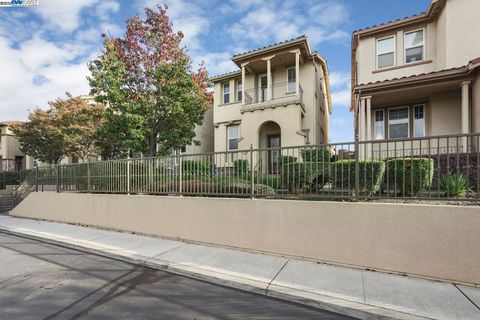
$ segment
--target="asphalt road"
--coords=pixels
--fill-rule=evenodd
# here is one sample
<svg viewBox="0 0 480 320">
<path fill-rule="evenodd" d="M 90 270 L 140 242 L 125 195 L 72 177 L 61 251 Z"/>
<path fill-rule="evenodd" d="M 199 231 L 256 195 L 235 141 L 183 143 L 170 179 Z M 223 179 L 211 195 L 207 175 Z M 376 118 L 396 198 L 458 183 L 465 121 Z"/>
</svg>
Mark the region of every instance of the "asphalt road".
<svg viewBox="0 0 480 320">
<path fill-rule="evenodd" d="M 211 284 L 205 282 L 137 266 L 111 259 L 23 238 L 0 233 L 0 319 L 169 319 L 353 319 L 347 317 L 242 291 Z"/>
</svg>

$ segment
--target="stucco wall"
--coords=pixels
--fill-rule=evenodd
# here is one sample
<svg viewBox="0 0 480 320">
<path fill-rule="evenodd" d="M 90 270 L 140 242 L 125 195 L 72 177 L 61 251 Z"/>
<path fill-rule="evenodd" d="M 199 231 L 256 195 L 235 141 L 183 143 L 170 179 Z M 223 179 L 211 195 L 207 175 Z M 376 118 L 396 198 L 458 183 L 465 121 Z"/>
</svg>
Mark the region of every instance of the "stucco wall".
<svg viewBox="0 0 480 320">
<path fill-rule="evenodd" d="M 461 133 L 461 94 L 460 90 L 457 90 L 434 95 L 430 97 L 430 128 L 427 134 L 430 135 L 459 134 Z"/>
<path fill-rule="evenodd" d="M 477 253 L 480 246 L 480 207 L 462 207 L 421 205 L 326 202 L 252 199 L 232 199 L 144 196 L 75 194 L 46 192 L 31 194 L 10 213 L 15 216 L 44 219 L 105 227 L 267 252 L 374 269 L 417 275 L 459 282 L 480 284 L 480 257 Z"/>
</svg>

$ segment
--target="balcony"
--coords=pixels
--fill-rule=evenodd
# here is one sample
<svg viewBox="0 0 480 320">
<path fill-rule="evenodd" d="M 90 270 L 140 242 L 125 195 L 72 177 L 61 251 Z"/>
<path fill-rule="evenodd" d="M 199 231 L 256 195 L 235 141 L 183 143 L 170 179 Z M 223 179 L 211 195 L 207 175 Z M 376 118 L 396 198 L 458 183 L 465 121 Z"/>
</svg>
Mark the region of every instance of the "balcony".
<svg viewBox="0 0 480 320">
<path fill-rule="evenodd" d="M 304 112 L 303 95 L 303 90 L 300 84 L 299 87 L 299 93 L 296 92 L 296 82 L 284 82 L 272 85 L 270 88 L 265 86 L 254 88 L 244 90 L 244 104 L 241 109 L 242 113 L 250 111 L 261 110 L 269 108 L 274 108 L 282 105 L 299 104 Z"/>
</svg>

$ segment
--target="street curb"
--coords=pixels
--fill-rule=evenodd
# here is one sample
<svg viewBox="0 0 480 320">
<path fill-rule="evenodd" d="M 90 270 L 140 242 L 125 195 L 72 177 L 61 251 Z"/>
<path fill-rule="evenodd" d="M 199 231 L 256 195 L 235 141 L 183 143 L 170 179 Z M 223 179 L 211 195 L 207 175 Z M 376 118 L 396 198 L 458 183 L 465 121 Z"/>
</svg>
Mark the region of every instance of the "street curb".
<svg viewBox="0 0 480 320">
<path fill-rule="evenodd" d="M 344 315 L 363 320 L 431 320 L 434 318 L 428 318 L 388 309 L 332 297 L 285 287 L 279 286 L 257 281 L 242 282 L 242 278 L 236 277 L 222 278 L 220 273 L 216 278 L 213 272 L 209 272 L 199 269 L 195 272 L 180 265 L 172 264 L 156 259 L 126 256 L 81 245 L 53 239 L 13 230 L 4 227 L 0 227 L 0 233 L 4 233 L 59 246 L 124 262 L 149 268 L 163 271 L 218 285 L 267 296 L 277 299 L 304 305 Z M 258 285 L 252 285 L 256 282 L 258 282 Z"/>
</svg>

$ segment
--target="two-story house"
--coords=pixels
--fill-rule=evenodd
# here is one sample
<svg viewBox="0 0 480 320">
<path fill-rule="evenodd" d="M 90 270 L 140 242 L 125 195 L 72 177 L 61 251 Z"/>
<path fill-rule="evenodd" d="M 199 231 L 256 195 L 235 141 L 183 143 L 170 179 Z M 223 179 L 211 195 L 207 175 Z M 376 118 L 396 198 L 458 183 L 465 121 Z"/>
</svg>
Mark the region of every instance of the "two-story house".
<svg viewBox="0 0 480 320">
<path fill-rule="evenodd" d="M 213 110 L 214 136 L 214 152 L 222 152 L 248 149 L 252 146 L 256 149 L 274 148 L 312 144 L 328 143 L 329 138 L 328 121 L 332 112 L 327 63 L 318 53 L 312 52 L 306 35 L 300 37 L 233 56 L 232 61 L 238 66 L 239 70 L 211 78 L 214 85 L 214 106 Z M 270 159 L 271 164 L 277 159 Z"/>
<path fill-rule="evenodd" d="M 352 109 L 355 113 L 357 133 L 360 141 L 391 139 L 400 139 L 480 132 L 480 42 L 478 36 L 480 32 L 480 8 L 478 0 L 432 0 L 426 12 L 353 32 L 352 41 Z"/>
</svg>

